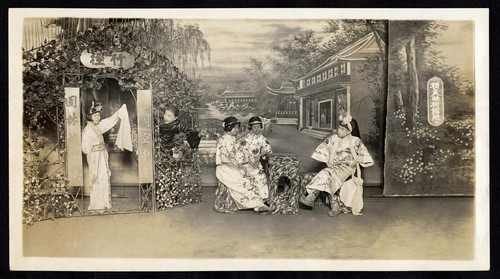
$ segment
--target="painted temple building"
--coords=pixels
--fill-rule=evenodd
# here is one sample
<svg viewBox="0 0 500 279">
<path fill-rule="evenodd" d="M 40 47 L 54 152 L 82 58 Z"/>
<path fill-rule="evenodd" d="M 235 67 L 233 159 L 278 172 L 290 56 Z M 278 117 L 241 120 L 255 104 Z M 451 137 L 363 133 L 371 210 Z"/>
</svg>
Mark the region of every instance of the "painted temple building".
<svg viewBox="0 0 500 279">
<path fill-rule="evenodd" d="M 299 126 L 302 132 L 316 137 L 323 138 L 336 128 L 338 124 L 338 116 L 344 111 L 348 112 L 359 122 L 362 135 L 368 133 L 372 127 L 374 105 L 370 98 L 373 94 L 377 94 L 359 71 L 369 57 L 381 55 L 377 40 L 382 44 L 382 49 L 386 48 L 385 43 L 377 37 L 376 33 L 369 34 L 330 57 L 314 69 L 293 81 L 297 87 L 295 94 L 299 104 Z"/>
<path fill-rule="evenodd" d="M 298 107 L 298 103 L 295 97 L 295 92 L 296 90 L 294 84 L 291 82 L 283 82 L 279 88 L 275 89 L 268 86 L 268 93 L 274 96 L 276 101 L 275 107 L 276 115 L 276 124 L 292 124 L 297 125 L 299 121 L 298 114 L 299 116 Z"/>
<path fill-rule="evenodd" d="M 339 123 L 339 115 L 346 110 L 358 122 L 362 139 L 376 159 L 376 166 L 370 169 L 370 174 L 366 175 L 365 184 L 378 185 L 383 184 L 383 164 L 381 160 L 384 154 L 384 140 L 380 127 L 383 127 L 384 119 L 375 115 L 375 108 L 374 97 L 386 98 L 383 92 L 379 91 L 371 84 L 370 80 L 381 80 L 388 75 L 382 70 L 384 61 L 380 59 L 369 59 L 385 56 L 385 42 L 373 31 L 327 59 L 317 67 L 299 78 L 292 80 L 296 87 L 295 96 L 299 104 L 299 129 L 301 133 L 313 137 L 323 139 L 336 130 Z M 369 68 L 381 69 L 370 73 L 364 71 L 366 63 L 378 63 L 378 65 L 371 64 Z M 368 135 L 371 139 L 370 143 L 366 141 Z"/>
<path fill-rule="evenodd" d="M 256 92 L 252 91 L 233 91 L 225 90 L 223 93 L 218 96 L 218 101 L 219 103 L 228 104 L 245 104 L 252 105 L 256 103 Z"/>
</svg>

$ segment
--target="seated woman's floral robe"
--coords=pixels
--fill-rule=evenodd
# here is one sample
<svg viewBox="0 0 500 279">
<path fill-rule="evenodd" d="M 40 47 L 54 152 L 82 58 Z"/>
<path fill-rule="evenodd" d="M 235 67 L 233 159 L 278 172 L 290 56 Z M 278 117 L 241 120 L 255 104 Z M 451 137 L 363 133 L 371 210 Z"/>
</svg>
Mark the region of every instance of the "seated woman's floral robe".
<svg viewBox="0 0 500 279">
<path fill-rule="evenodd" d="M 244 155 L 238 148 L 240 147 L 233 135 L 227 133 L 218 139 L 216 149 L 216 178 L 227 187 L 233 200 L 239 209 L 257 208 L 265 205 L 259 194 L 258 188 L 253 185 L 246 176 L 243 167 L 238 167 L 244 160 Z"/>
<path fill-rule="evenodd" d="M 259 195 L 264 199 L 268 198 L 269 194 L 269 188 L 267 178 L 262 165 L 260 161 L 262 154 L 267 153 L 273 153 L 270 145 L 266 138 L 261 134 L 257 135 L 251 132 L 242 139 L 241 144 L 242 150 L 248 163 L 244 165 L 246 169 L 248 177 L 250 181 L 253 185 L 259 189 Z"/>
<path fill-rule="evenodd" d="M 316 148 L 311 157 L 316 160 L 326 163 L 327 167 L 320 171 L 311 181 L 306 187 L 306 189 L 323 191 L 333 195 L 351 175 L 356 171 L 356 163 L 358 163 L 363 167 L 368 167 L 374 164 L 374 162 L 366 147 L 362 142 L 360 138 L 350 135 L 340 139 L 337 134 L 335 134 L 330 136 Z M 350 149 L 351 145 L 357 155 L 355 159 Z M 352 144 L 348 144 L 350 140 Z"/>
</svg>

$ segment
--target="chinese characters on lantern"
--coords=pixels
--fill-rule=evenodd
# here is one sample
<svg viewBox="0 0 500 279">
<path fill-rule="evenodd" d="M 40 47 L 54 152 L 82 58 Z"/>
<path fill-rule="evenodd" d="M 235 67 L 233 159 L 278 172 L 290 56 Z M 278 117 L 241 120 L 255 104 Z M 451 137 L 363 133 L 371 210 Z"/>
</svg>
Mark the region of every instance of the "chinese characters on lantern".
<svg viewBox="0 0 500 279">
<path fill-rule="evenodd" d="M 433 77 L 428 81 L 427 86 L 427 98 L 428 116 L 428 120 L 429 124 L 433 126 L 437 126 L 441 125 L 444 121 L 444 96 L 443 83 L 441 79 L 437 77 Z"/>
<path fill-rule="evenodd" d="M 121 68 L 126 69 L 131 68 L 134 64 L 134 57 L 126 52 L 97 52 L 99 51 L 91 52 L 87 52 L 85 51 L 81 53 L 80 59 L 83 65 L 89 68 L 106 68 L 119 69 Z"/>
</svg>

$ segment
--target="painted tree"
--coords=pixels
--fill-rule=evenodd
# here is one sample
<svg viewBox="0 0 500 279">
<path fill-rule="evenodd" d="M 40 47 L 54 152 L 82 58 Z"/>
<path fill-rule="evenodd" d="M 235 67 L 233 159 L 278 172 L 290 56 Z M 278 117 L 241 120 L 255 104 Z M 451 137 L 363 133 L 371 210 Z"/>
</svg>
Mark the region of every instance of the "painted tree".
<svg viewBox="0 0 500 279">
<path fill-rule="evenodd" d="M 383 39 L 386 43 L 385 39 L 387 35 L 387 21 L 379 20 L 370 20 L 364 19 L 360 20 L 356 19 L 344 19 L 340 20 L 328 20 L 323 30 L 328 38 L 327 42 L 322 45 L 322 50 L 325 56 L 325 59 L 341 50 L 351 43 L 369 33 L 373 32 L 377 33 L 376 41 L 379 49 L 379 55 L 381 59 L 386 59 L 386 50 L 383 46 Z"/>
<path fill-rule="evenodd" d="M 268 94 L 266 85 L 273 84 L 279 84 L 276 75 L 271 74 L 271 71 L 266 66 L 264 62 L 254 58 L 250 58 L 250 66 L 243 68 L 250 78 L 249 85 L 250 83 L 251 88 L 257 92 L 256 96 L 257 106 L 257 114 L 266 117 L 273 117 L 275 113 L 275 99 L 273 95 Z"/>
<path fill-rule="evenodd" d="M 420 90 L 419 73 L 422 68 L 424 54 L 428 49 L 432 40 L 438 36 L 438 31 L 445 29 L 445 27 L 433 21 L 404 21 L 397 24 L 392 24 L 390 29 L 391 45 L 391 49 L 390 56 L 399 58 L 398 60 L 404 59 L 405 63 L 392 64 L 389 79 L 395 81 L 389 91 L 396 95 L 398 102 L 397 106 L 401 109 L 400 113 L 404 114 L 406 128 L 413 129 L 418 121 L 420 109 L 419 108 L 421 101 Z"/>
<path fill-rule="evenodd" d="M 271 45 L 272 56 L 268 56 L 265 61 L 254 58 L 250 58 L 248 67 L 243 68 L 259 93 L 257 97 L 259 112 L 272 116 L 275 108 L 274 99 L 268 94 L 266 86 L 277 87 L 283 82 L 301 75 L 305 73 L 318 65 L 322 56 L 320 45 L 321 38 L 316 35 L 314 31 L 310 30 L 306 30 L 292 35 L 288 40 L 275 41 Z"/>
<path fill-rule="evenodd" d="M 183 72 L 187 74 L 189 78 L 194 79 L 196 76 L 196 71 L 200 65 L 203 66 L 205 62 L 210 62 L 210 46 L 204 37 L 203 33 L 196 24 L 183 24 L 181 21 L 172 19 L 149 19 L 127 18 L 105 19 L 85 18 L 60 18 L 49 21 L 49 24 L 61 26 L 64 32 L 59 36 L 64 39 L 68 39 L 82 34 L 96 26 L 103 28 L 108 25 L 113 24 L 118 24 L 132 26 L 134 30 L 138 35 L 138 39 L 145 46 L 166 57 Z M 121 34 L 117 33 L 107 39 L 111 42 L 121 41 L 123 37 Z"/>
<path fill-rule="evenodd" d="M 387 194 L 471 194 L 473 189 L 474 149 L 473 145 L 474 125 L 474 90 L 471 82 L 464 79 L 457 67 L 448 62 L 445 56 L 432 48 L 435 41 L 447 28 L 443 23 L 431 21 L 399 21 L 390 23 L 389 30 L 389 84 L 386 150 L 386 186 L 384 190 Z M 425 112 L 427 108 L 427 81 L 436 76 L 442 79 L 444 91 L 445 122 L 436 128 L 429 124 Z"/>
<path fill-rule="evenodd" d="M 283 41 L 274 42 L 271 47 L 272 52 L 275 54 L 274 58 L 268 58 L 271 65 L 272 70 L 281 80 L 285 80 L 299 76 L 307 72 L 317 66 L 322 61 L 322 51 L 320 46 L 321 38 L 316 35 L 314 31 L 310 30 L 306 30 L 292 35 L 291 39 Z"/>
<path fill-rule="evenodd" d="M 181 22 L 171 19 L 142 19 L 141 26 L 145 32 L 141 32 L 141 41 L 150 46 L 154 51 L 167 57 L 173 64 L 177 66 L 191 78 L 195 78 L 197 68 L 204 65 L 205 61 L 210 62 L 210 46 L 204 37 L 203 33 L 196 24 L 182 24 Z"/>
</svg>

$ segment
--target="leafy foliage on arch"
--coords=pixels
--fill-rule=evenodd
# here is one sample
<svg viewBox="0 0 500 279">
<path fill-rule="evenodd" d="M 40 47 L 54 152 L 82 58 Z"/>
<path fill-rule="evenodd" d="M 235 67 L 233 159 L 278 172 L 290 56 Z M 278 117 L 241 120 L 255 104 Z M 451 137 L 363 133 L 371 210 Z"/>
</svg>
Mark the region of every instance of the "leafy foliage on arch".
<svg viewBox="0 0 500 279">
<path fill-rule="evenodd" d="M 164 108 L 168 105 L 176 105 L 188 119 L 195 119 L 198 103 L 197 82 L 190 79 L 163 53 L 158 52 L 158 46 L 144 41 L 144 38 L 161 36 L 161 34 L 151 34 L 152 31 L 143 20 L 136 21 L 112 22 L 89 27 L 85 30 L 76 32 L 76 37 L 69 34 L 75 34 L 74 30 L 65 29 L 58 39 L 50 41 L 37 49 L 23 53 L 23 91 L 24 109 L 23 122 L 29 132 L 26 136 L 25 151 L 33 153 L 29 147 L 43 142 L 37 150 L 45 148 L 46 138 L 43 134 L 44 130 L 58 130 L 58 141 L 64 140 L 64 123 L 60 120 L 64 106 L 64 87 L 77 87 L 83 90 L 99 90 L 107 77 L 116 79 L 122 91 L 133 89 L 150 89 L 153 93 L 153 107 L 154 123 L 157 127 Z M 80 56 L 83 51 L 110 54 L 114 52 L 127 52 L 135 58 L 134 66 L 127 69 L 89 68 L 83 67 L 80 61 Z M 192 179 L 188 181 L 184 180 L 182 184 L 169 185 L 171 192 L 182 191 L 183 195 L 176 197 L 175 204 L 169 203 L 167 207 L 189 203 L 198 201 L 199 177 L 198 163 L 194 162 L 188 173 L 183 175 Z M 41 179 L 37 179 L 25 184 L 25 198 L 35 196 L 25 208 L 26 217 L 25 222 L 31 224 L 47 214 L 39 204 L 44 201 L 40 198 Z M 48 208 L 61 216 L 70 216 L 74 205 L 66 200 L 62 200 L 59 195 Z M 57 175 L 61 179 L 51 184 L 58 186 L 68 184 L 65 176 Z M 157 153 L 154 160 L 160 164 L 165 160 L 164 153 Z M 191 29 L 184 35 L 195 34 L 202 45 L 202 33 L 196 33 Z M 63 198 L 68 199 L 69 188 L 64 187 Z M 210 50 L 205 45 L 195 56 Z M 30 165 L 25 165 L 25 174 L 30 174 Z M 63 152 L 64 144 L 55 147 L 60 148 L 59 152 Z M 61 159 L 55 164 L 64 164 Z M 35 161 L 41 158 L 31 158 Z"/>
<path fill-rule="evenodd" d="M 45 111 L 54 106 L 61 106 L 64 101 L 64 87 L 78 87 L 84 90 L 99 90 L 105 78 L 112 78 L 117 79 L 122 90 L 133 89 L 145 89 L 150 88 L 154 93 L 154 99 L 155 109 L 162 109 L 169 104 L 178 105 L 185 112 L 192 116 L 196 116 L 196 109 L 198 105 L 198 97 L 196 91 L 196 83 L 190 79 L 164 55 L 156 51 L 154 46 L 144 42 L 145 37 L 158 36 L 150 34 L 143 24 L 130 23 L 112 23 L 102 26 L 92 26 L 80 35 L 70 39 L 60 40 L 53 40 L 33 52 L 25 52 L 23 56 L 24 64 L 23 79 L 24 85 L 25 119 L 29 119 L 36 111 Z M 124 51 L 134 56 L 135 60 L 134 67 L 127 69 L 87 68 L 81 65 L 80 56 L 83 51 L 99 51 L 106 54 L 115 51 Z"/>
</svg>

